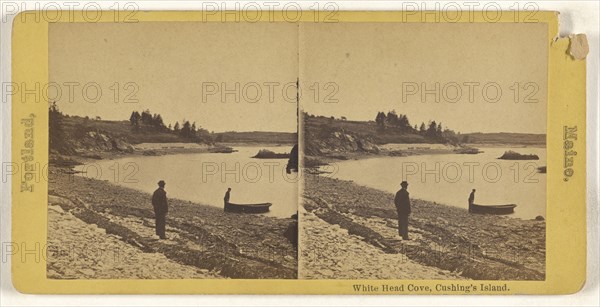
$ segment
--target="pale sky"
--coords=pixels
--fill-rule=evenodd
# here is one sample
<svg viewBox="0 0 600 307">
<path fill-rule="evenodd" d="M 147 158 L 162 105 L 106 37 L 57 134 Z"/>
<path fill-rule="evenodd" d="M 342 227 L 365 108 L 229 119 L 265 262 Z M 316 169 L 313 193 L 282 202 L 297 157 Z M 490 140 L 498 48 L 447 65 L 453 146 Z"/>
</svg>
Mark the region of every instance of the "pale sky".
<svg viewBox="0 0 600 307">
<path fill-rule="evenodd" d="M 49 53 L 50 81 L 59 84 L 62 91 L 58 104 L 64 113 L 115 120 L 127 120 L 132 111 L 150 109 L 152 113 L 160 113 L 167 124 L 187 119 L 211 131 L 296 131 L 295 81 L 299 77 L 302 90 L 301 107 L 309 113 L 359 120 L 373 120 L 377 112 L 393 110 L 408 115 L 412 125 L 434 120 L 453 130 L 463 132 L 503 132 L 546 133 L 547 75 L 547 29 L 544 23 L 516 24 L 362 23 L 267 23 L 141 22 L 137 23 L 67 23 L 49 24 Z M 439 82 L 439 103 L 434 102 L 435 94 L 428 94 L 422 99 L 423 88 L 434 89 Z M 486 84 L 489 100 L 495 100 L 497 86 L 503 91 L 496 102 L 486 102 L 482 93 Z M 235 102 L 236 94 L 221 95 L 225 88 L 238 92 L 239 102 Z M 127 96 L 134 93 L 138 103 L 125 103 Z M 97 87 L 102 89 L 102 96 L 93 104 Z M 69 96 L 69 82 L 78 82 Z M 457 96 L 458 88 L 463 93 L 455 102 L 448 102 Z M 528 95 L 537 103 L 523 103 Z M 88 85 L 86 100 L 83 94 L 84 85 Z M 515 104 L 516 84 L 520 86 Z M 324 103 L 327 98 L 338 103 Z M 473 102 L 468 101 L 472 89 Z"/>
<path fill-rule="evenodd" d="M 154 22 L 134 23 L 65 23 L 49 24 L 49 52 L 50 82 L 59 83 L 62 93 L 57 105 L 64 113 L 114 120 L 128 120 L 132 111 L 148 109 L 153 113 L 161 113 L 166 124 L 187 119 L 211 131 L 272 131 L 295 132 L 297 110 L 295 85 L 298 74 L 298 26 L 290 23 L 252 23 Z M 235 91 L 236 83 L 239 84 L 238 96 L 240 102 L 236 103 L 236 94 L 230 94 L 222 98 L 221 90 L 225 88 Z M 137 90 L 138 103 L 124 103 L 126 96 Z M 68 82 L 78 82 L 73 95 L 69 94 Z M 92 104 L 96 94 L 96 86 L 103 90 L 98 102 Z M 83 94 L 83 85 L 88 85 L 86 99 Z M 286 84 L 294 84 L 285 94 Z M 120 92 L 116 92 L 115 81 L 120 85 Z M 68 103 L 71 96 L 75 102 Z M 128 82 L 134 83 L 126 88 Z"/>
<path fill-rule="evenodd" d="M 300 28 L 301 60 L 301 84 L 305 84 L 301 101 L 302 108 L 308 113 L 359 120 L 374 120 L 378 111 L 387 111 L 395 109 L 397 113 L 407 114 L 412 126 L 431 120 L 441 121 L 443 126 L 461 132 L 505 132 L 546 133 L 547 73 L 547 25 L 542 23 L 521 24 L 487 23 L 459 24 L 421 23 L 322 23 L 318 24 L 305 24 Z M 435 89 L 435 82 L 440 83 L 440 102 L 436 104 L 434 94 L 427 95 L 422 103 L 421 88 Z M 338 91 L 332 97 L 338 99 L 338 103 L 323 103 L 324 94 L 331 94 L 337 89 L 332 86 L 325 90 L 327 83 L 335 83 Z M 496 103 L 486 102 L 482 94 L 486 83 L 489 101 L 496 99 L 496 84 L 503 92 Z M 474 102 L 469 102 L 469 86 L 464 82 L 478 82 L 479 86 L 472 85 Z M 314 95 L 315 91 L 305 88 L 311 84 L 315 89 L 315 84 L 319 85 L 321 96 L 317 101 Z M 523 103 L 527 94 L 536 99 L 538 103 Z M 518 103 L 514 102 L 516 90 L 515 81 L 520 85 Z M 443 86 L 449 100 L 459 100 L 453 103 L 444 99 Z M 462 92 L 462 96 L 457 96 L 458 87 Z"/>
</svg>

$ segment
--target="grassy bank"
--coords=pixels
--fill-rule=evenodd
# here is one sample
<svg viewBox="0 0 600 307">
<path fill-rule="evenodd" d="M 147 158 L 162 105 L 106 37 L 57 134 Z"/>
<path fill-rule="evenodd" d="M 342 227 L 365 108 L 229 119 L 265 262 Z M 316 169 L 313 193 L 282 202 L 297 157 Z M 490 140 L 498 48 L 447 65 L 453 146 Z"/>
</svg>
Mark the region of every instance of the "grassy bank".
<svg viewBox="0 0 600 307">
<path fill-rule="evenodd" d="M 466 278 L 481 280 L 543 280 L 545 276 L 545 221 L 523 220 L 498 216 L 469 214 L 467 210 L 412 198 L 413 213 L 410 218 L 409 230 L 413 240 L 409 243 L 398 240 L 396 214 L 392 194 L 361 186 L 348 181 L 333 179 L 325 176 L 305 175 L 304 204 L 305 209 L 330 224 L 337 225 L 388 254 L 403 254 L 410 260 L 423 265 L 454 272 Z M 304 240 L 319 240 L 317 236 Z M 364 265 L 368 266 L 369 262 L 365 260 Z M 411 197 L 418 198 L 418 194 Z"/>
</svg>

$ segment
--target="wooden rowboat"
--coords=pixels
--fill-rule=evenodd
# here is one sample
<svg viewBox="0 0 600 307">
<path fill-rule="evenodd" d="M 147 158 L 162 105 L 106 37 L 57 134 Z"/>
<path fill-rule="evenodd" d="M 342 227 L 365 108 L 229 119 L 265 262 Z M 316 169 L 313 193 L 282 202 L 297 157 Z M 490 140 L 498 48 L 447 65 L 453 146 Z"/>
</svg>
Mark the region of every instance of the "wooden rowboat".
<svg viewBox="0 0 600 307">
<path fill-rule="evenodd" d="M 517 205 L 516 204 L 496 205 L 484 205 L 472 204 L 470 207 L 469 212 L 473 213 L 486 214 L 492 214 L 501 215 L 510 214 L 514 213 L 514 209 Z"/>
<path fill-rule="evenodd" d="M 269 211 L 272 204 L 270 203 L 247 204 L 246 204 L 225 203 L 225 208 L 223 209 L 227 212 L 250 213 L 264 213 Z"/>
</svg>

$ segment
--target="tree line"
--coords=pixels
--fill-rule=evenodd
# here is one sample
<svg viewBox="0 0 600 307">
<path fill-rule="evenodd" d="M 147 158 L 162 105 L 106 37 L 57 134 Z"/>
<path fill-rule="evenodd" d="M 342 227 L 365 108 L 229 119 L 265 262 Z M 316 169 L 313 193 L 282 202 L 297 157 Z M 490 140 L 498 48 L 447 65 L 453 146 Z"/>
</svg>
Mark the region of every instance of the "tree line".
<svg viewBox="0 0 600 307">
<path fill-rule="evenodd" d="M 444 143 L 448 142 L 453 143 L 458 143 L 458 138 L 456 133 L 448 128 L 444 129 L 441 122 L 437 123 L 434 119 L 425 124 L 423 121 L 418 127 L 415 123 L 414 127 L 411 125 L 407 115 L 403 114 L 397 114 L 394 110 L 386 112 L 378 112 L 375 118 L 375 122 L 379 131 L 391 130 L 406 133 L 412 133 L 419 134 L 432 141 L 440 142 Z"/>
<path fill-rule="evenodd" d="M 166 126 L 161 115 L 157 113 L 152 114 L 148 109 L 141 112 L 135 111 L 132 112 L 129 120 L 132 127 L 135 131 L 166 132 L 176 134 L 185 139 L 195 142 L 200 142 L 211 143 L 212 139 L 211 132 L 196 125 L 196 122 L 189 123 L 191 122 L 184 119 L 181 125 L 178 121 L 173 125 L 170 124 Z"/>
</svg>

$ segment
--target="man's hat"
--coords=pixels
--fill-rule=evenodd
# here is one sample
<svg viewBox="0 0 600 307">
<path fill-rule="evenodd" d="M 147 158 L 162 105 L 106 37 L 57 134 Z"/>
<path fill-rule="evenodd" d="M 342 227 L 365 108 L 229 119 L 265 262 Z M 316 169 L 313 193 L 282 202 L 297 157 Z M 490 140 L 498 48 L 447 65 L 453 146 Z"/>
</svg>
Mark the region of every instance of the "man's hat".
<svg viewBox="0 0 600 307">
<path fill-rule="evenodd" d="M 158 185 L 162 187 L 163 186 L 165 185 L 165 181 L 164 180 L 160 180 L 158 183 Z"/>
<path fill-rule="evenodd" d="M 400 185 L 403 187 L 404 187 L 408 186 L 408 182 L 406 181 L 402 181 Z"/>
</svg>

